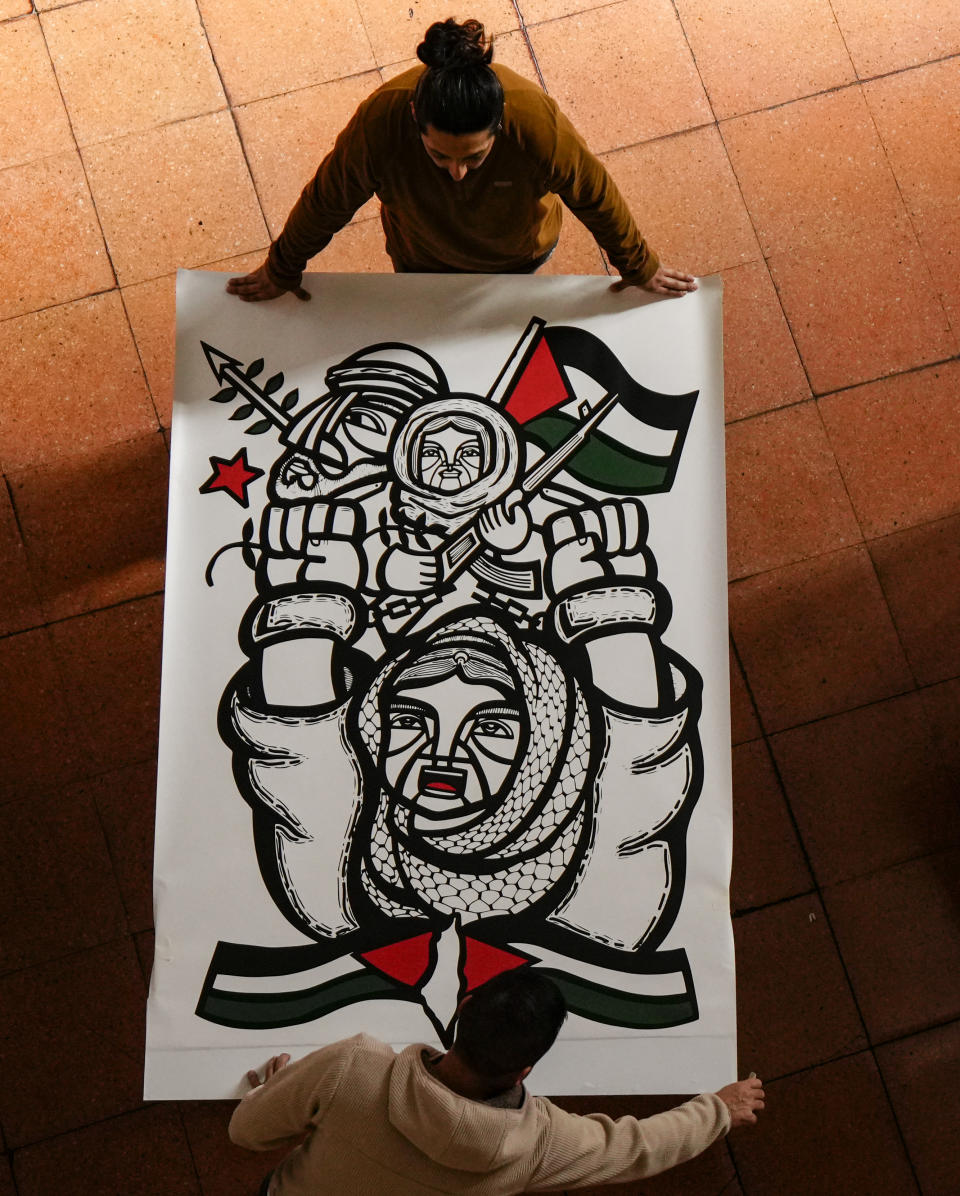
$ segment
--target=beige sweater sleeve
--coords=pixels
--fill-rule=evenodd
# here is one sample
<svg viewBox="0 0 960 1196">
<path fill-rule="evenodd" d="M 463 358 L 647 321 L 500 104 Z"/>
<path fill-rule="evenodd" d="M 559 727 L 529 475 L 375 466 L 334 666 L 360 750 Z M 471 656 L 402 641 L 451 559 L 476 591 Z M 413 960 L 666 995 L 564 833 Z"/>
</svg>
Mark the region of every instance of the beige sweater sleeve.
<svg viewBox="0 0 960 1196">
<path fill-rule="evenodd" d="M 550 1118 L 550 1131 L 545 1151 L 527 1185 L 527 1191 L 580 1187 L 625 1182 L 654 1175 L 695 1157 L 730 1129 L 730 1118 L 727 1106 L 714 1094 L 699 1096 L 673 1109 L 642 1120 L 627 1116 L 614 1120 L 603 1114 L 579 1116 L 568 1113 L 547 1102 Z"/>
<path fill-rule="evenodd" d="M 231 1117 L 228 1130 L 230 1138 L 236 1145 L 252 1150 L 273 1150 L 312 1129 L 327 1110 L 348 1067 L 359 1040 L 358 1036 L 313 1052 L 302 1059 L 281 1069 L 265 1084 L 251 1091 L 243 1098 Z"/>
</svg>

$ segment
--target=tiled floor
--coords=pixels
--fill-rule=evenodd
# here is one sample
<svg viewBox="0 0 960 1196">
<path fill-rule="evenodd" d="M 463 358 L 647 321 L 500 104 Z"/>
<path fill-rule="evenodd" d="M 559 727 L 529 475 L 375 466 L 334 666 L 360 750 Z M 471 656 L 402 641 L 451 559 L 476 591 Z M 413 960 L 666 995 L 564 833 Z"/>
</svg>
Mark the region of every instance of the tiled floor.
<svg viewBox="0 0 960 1196">
<path fill-rule="evenodd" d="M 732 895 L 738 951 L 742 1066 L 767 1080 L 770 1106 L 759 1129 L 735 1136 L 683 1170 L 627 1191 L 737 1196 L 948 1196 L 960 1190 L 956 1124 L 960 1047 L 960 7 L 931 0 L 476 0 L 472 12 L 500 36 L 499 58 L 547 86 L 602 155 L 651 241 L 672 265 L 725 277 L 729 506 L 736 844 Z M 150 962 L 152 795 L 162 610 L 163 532 L 172 379 L 173 273 L 179 265 L 241 271 L 257 263 L 302 183 L 360 97 L 410 60 L 422 29 L 449 9 L 431 0 L 0 0 L 0 570 L 0 644 L 3 796 L 0 800 L 0 1127 L 0 1196 L 184 1193 L 224 1196 L 251 1190 L 264 1165 L 226 1143 L 227 1106 L 140 1104 L 144 990 Z M 387 270 L 374 205 L 367 206 L 316 264 L 318 269 Z M 550 272 L 599 273 L 605 268 L 591 238 L 571 219 Z M 653 1110 L 666 1102 L 618 1100 L 611 1111 Z"/>
</svg>

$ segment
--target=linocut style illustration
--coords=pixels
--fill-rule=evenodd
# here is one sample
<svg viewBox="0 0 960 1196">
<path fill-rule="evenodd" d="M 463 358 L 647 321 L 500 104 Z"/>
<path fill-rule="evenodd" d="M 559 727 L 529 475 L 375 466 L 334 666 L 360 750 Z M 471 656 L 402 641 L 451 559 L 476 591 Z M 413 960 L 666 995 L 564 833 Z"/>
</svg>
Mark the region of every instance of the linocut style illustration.
<svg viewBox="0 0 960 1196">
<path fill-rule="evenodd" d="M 683 948 L 662 949 L 684 895 L 687 826 L 704 780 L 698 728 L 702 685 L 697 669 L 670 646 L 671 601 L 648 543 L 646 496 L 671 489 L 698 394 L 662 395 L 642 386 L 598 336 L 533 318 L 483 394 L 450 391 L 442 365 L 409 343 L 367 344 L 326 370 L 324 395 L 311 399 L 284 389 L 284 376 L 203 343 L 225 424 L 277 446 L 262 511 L 209 561 L 207 583 L 216 586 L 219 556 L 238 551 L 251 570 L 251 602 L 238 632 L 245 665 L 224 683 L 218 730 L 231 752 L 238 799 L 249 803 L 261 882 L 296 933 L 289 947 L 220 942 L 214 950 L 196 1014 L 221 1025 L 260 1029 L 303 1024 L 360 1000 L 416 1002 L 445 1044 L 458 1002 L 472 987 L 505 968 L 531 966 L 550 972 L 574 1012 L 597 1022 L 636 1028 L 666 1027 L 697 1019 L 697 999 Z M 207 500 L 250 506 L 251 488 L 263 475 L 241 450 L 210 459 L 211 475 L 196 481 Z M 668 973 L 680 977 L 669 994 L 651 980 Z"/>
</svg>

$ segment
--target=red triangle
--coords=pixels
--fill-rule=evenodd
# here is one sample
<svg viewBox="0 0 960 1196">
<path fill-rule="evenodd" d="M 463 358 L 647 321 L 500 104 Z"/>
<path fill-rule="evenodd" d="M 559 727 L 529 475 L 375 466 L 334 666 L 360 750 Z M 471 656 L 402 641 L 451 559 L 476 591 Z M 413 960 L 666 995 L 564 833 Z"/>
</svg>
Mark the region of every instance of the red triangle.
<svg viewBox="0 0 960 1196">
<path fill-rule="evenodd" d="M 517 379 L 504 408 L 518 423 L 523 424 L 566 401 L 570 396 L 546 339 L 541 337 L 521 376 Z"/>
<path fill-rule="evenodd" d="M 433 935 L 429 932 L 408 939 L 363 953 L 359 957 L 378 970 L 406 985 L 415 985 L 426 971 L 430 961 L 430 946 Z"/>
<path fill-rule="evenodd" d="M 466 956 L 463 969 L 466 986 L 466 991 L 470 991 L 501 973 L 524 965 L 530 962 L 527 958 L 466 936 Z"/>
</svg>

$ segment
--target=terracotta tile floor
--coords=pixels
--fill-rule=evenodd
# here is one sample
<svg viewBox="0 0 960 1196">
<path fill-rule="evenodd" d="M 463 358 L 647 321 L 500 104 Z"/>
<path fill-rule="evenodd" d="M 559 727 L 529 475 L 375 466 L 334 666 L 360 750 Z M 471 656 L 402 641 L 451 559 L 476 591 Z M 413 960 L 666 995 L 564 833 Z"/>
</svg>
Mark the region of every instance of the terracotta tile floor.
<svg viewBox="0 0 960 1196">
<path fill-rule="evenodd" d="M 501 60 L 547 85 L 605 159 L 653 244 L 675 265 L 725 278 L 735 824 L 732 903 L 737 933 L 741 1066 L 764 1074 L 771 1100 L 761 1128 L 724 1142 L 688 1169 L 629 1191 L 769 1196 L 939 1196 L 960 1191 L 954 1110 L 960 1021 L 960 275 L 960 8 L 934 0 L 477 0 L 472 12 L 501 36 Z M 173 273 L 181 265 L 241 271 L 256 265 L 302 183 L 360 97 L 410 62 L 424 26 L 449 11 L 437 0 L 0 0 L 0 570 L 0 772 L 0 1059 L 0 1192 L 50 1196 L 111 1192 L 252 1193 L 265 1162 L 228 1146 L 225 1104 L 142 1105 L 139 1099 L 146 961 L 150 958 L 152 801 L 162 607 L 163 526 L 172 381 Z M 376 272 L 390 268 L 371 204 L 313 267 Z M 603 272 L 603 257 L 572 220 L 549 272 Z M 650 1111 L 664 1103 L 619 1098 L 608 1111 Z"/>
</svg>

